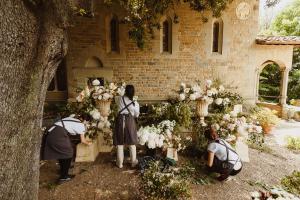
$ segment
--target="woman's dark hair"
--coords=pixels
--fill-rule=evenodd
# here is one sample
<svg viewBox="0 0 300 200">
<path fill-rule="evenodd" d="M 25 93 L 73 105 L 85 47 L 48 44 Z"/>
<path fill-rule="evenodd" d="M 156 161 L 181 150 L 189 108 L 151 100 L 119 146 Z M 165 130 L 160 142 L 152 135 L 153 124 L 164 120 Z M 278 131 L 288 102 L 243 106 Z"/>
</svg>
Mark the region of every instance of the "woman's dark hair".
<svg viewBox="0 0 300 200">
<path fill-rule="evenodd" d="M 133 85 L 126 85 L 125 90 L 125 96 L 126 96 L 131 100 L 133 100 L 133 97 L 135 93 L 135 90 Z"/>
<path fill-rule="evenodd" d="M 205 138 L 208 138 L 206 139 L 212 140 L 211 131 L 210 129 L 206 129 L 204 132 Z"/>
</svg>

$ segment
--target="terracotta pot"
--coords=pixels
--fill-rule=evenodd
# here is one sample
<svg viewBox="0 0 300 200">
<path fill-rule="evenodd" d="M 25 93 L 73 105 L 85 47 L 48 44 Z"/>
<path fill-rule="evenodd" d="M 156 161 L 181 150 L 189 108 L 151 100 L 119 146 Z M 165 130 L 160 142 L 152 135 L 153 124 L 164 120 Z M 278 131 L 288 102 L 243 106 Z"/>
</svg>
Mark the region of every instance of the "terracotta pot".
<svg viewBox="0 0 300 200">
<path fill-rule="evenodd" d="M 268 124 L 266 125 L 262 125 L 263 132 L 266 134 L 270 134 L 274 128 L 274 125 Z"/>
<path fill-rule="evenodd" d="M 96 103 L 96 108 L 100 110 L 99 111 L 101 115 L 101 116 L 106 117 L 108 117 L 110 113 L 110 110 L 111 100 L 97 100 Z"/>
</svg>

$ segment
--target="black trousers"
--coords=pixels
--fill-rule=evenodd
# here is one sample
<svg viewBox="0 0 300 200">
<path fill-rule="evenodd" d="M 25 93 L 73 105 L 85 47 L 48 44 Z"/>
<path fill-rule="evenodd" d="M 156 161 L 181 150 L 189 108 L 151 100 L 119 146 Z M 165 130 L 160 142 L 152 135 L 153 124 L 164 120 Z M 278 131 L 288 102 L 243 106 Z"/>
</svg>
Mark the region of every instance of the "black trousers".
<svg viewBox="0 0 300 200">
<path fill-rule="evenodd" d="M 71 164 L 72 158 L 67 158 L 69 159 L 60 159 L 58 160 L 60 165 L 60 178 L 67 178 L 69 175 L 69 171 Z"/>
</svg>

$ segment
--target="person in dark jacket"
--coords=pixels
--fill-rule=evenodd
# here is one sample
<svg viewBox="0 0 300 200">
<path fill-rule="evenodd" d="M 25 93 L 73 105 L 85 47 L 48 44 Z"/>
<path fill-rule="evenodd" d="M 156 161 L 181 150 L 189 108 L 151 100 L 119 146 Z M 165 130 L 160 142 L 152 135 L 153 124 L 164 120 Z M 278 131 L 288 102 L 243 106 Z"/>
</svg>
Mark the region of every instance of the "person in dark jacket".
<svg viewBox="0 0 300 200">
<path fill-rule="evenodd" d="M 58 160 L 60 167 L 60 173 L 59 182 L 70 181 L 74 176 L 69 175 L 69 168 L 70 168 L 73 156 L 73 149 L 72 144 L 70 139 L 70 135 L 80 135 L 81 142 L 87 145 L 90 145 L 90 142 L 87 141 L 84 135 L 86 131 L 85 125 L 78 119 L 72 117 L 68 117 L 59 120 L 52 125 L 47 131 L 44 135 L 43 138 L 41 150 L 41 160 Z"/>
</svg>

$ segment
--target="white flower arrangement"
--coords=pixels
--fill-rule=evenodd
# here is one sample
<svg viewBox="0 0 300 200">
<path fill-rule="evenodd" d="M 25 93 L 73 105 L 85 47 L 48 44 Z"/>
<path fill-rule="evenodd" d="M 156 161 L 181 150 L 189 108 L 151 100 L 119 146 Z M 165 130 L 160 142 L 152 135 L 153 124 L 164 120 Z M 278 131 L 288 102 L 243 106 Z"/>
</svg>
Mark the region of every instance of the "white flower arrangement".
<svg viewBox="0 0 300 200">
<path fill-rule="evenodd" d="M 181 83 L 179 93 L 179 100 L 182 101 L 189 100 L 193 101 L 198 100 L 203 100 L 207 101 L 211 103 L 214 101 L 214 96 L 216 96 L 219 92 L 223 92 L 225 90 L 224 86 L 220 85 L 217 87 L 213 87 L 214 83 L 210 80 L 206 80 L 205 83 L 205 87 L 203 90 L 199 84 L 195 84 L 191 86 L 187 86 L 187 84 L 183 83 Z M 219 99 L 218 98 L 217 103 L 221 104 L 223 101 L 223 99 Z M 227 99 L 223 102 L 228 103 L 227 100 Z"/>
<path fill-rule="evenodd" d="M 160 148 L 176 148 L 178 151 L 184 148 L 184 146 L 182 143 L 183 139 L 178 135 L 174 133 L 174 130 L 176 123 L 175 121 L 163 120 L 165 121 L 160 122 L 157 126 L 153 125 L 151 126 L 141 127 L 138 132 L 138 140 L 140 145 L 147 145 L 149 149 Z M 186 140 L 191 140 L 191 138 L 187 136 Z"/>
</svg>

